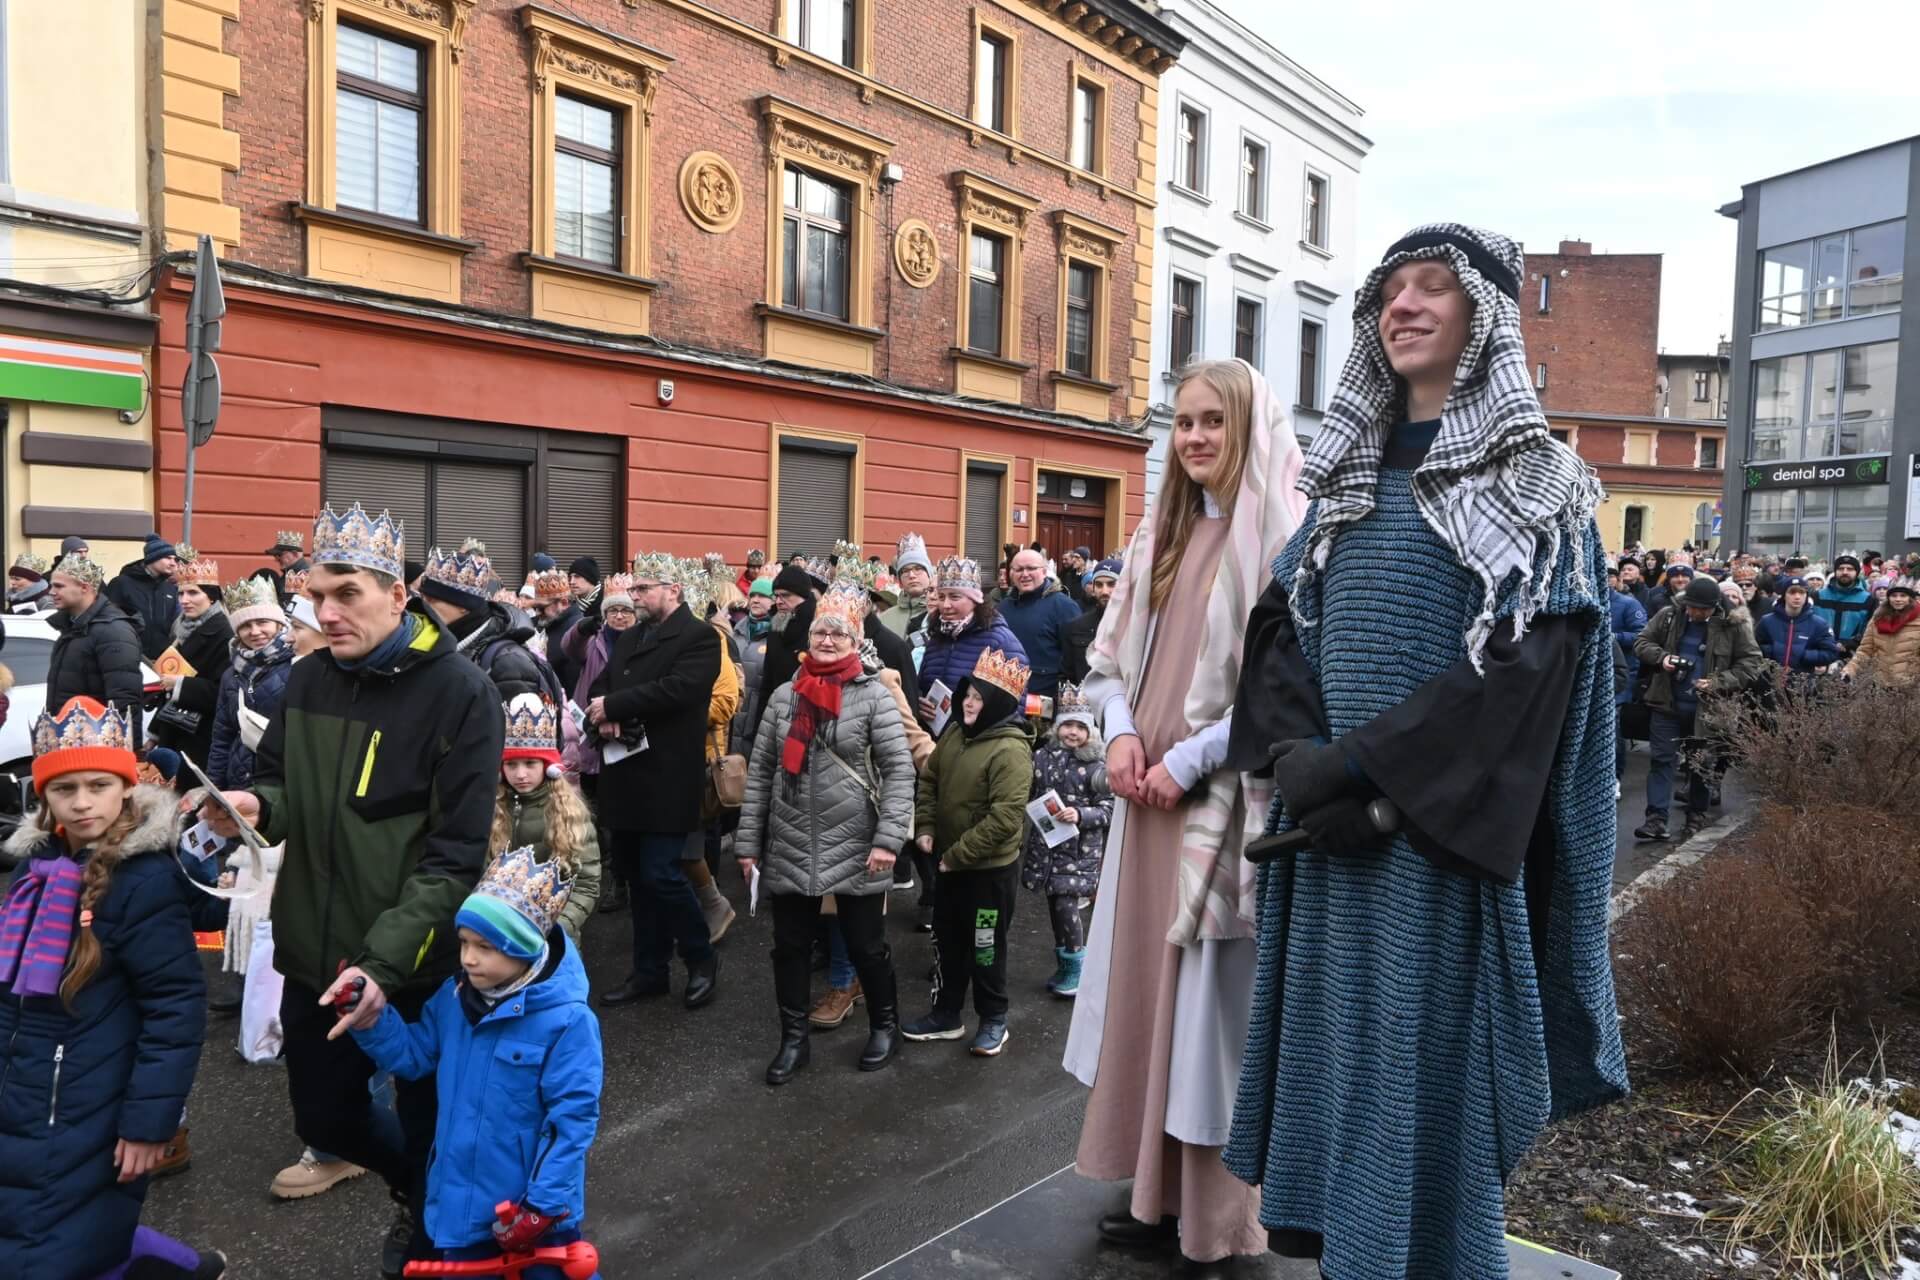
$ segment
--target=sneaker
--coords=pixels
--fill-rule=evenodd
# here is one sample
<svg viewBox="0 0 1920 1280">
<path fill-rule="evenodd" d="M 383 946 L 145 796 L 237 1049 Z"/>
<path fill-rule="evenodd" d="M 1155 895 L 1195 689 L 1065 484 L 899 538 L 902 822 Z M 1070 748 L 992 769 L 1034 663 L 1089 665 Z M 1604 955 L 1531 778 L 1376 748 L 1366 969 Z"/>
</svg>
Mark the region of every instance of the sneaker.
<svg viewBox="0 0 1920 1280">
<path fill-rule="evenodd" d="M 969 1047 L 969 1051 L 972 1055 L 986 1057 L 998 1056 L 1003 1050 L 1009 1038 L 1009 1033 L 1004 1019 L 982 1021 Z"/>
<path fill-rule="evenodd" d="M 1650 817 L 1639 827 L 1633 833 L 1636 840 L 1651 842 L 1666 842 L 1669 838 L 1666 819 L 1658 817 Z"/>
<path fill-rule="evenodd" d="M 904 1024 L 901 1028 L 901 1033 L 907 1040 L 919 1042 L 962 1039 L 965 1035 L 964 1022 L 958 1014 L 947 1015 L 935 1010 L 924 1016 Z"/>
<path fill-rule="evenodd" d="M 396 1200 L 395 1205 L 395 1216 L 383 1241 L 381 1255 L 381 1265 L 383 1280 L 403 1280 L 413 1228 L 411 1213 L 406 1205 Z"/>
<path fill-rule="evenodd" d="M 923 902 L 917 906 L 913 928 L 916 933 L 932 933 L 934 926 L 932 906 Z"/>
<path fill-rule="evenodd" d="M 190 1280 L 219 1280 L 226 1275 L 228 1261 L 225 1254 L 218 1250 L 196 1250 L 198 1257 L 198 1264 L 190 1274 Z"/>
<path fill-rule="evenodd" d="M 160 1160 L 151 1170 L 151 1177 L 158 1179 L 184 1172 L 190 1167 L 191 1159 L 187 1127 L 182 1125 L 165 1145 Z"/>
<path fill-rule="evenodd" d="M 912 890 L 917 886 L 911 870 L 911 864 L 903 858 L 896 863 L 896 867 L 905 867 L 909 868 L 903 873 L 904 878 L 896 878 L 892 885 L 892 891 L 899 891 Z"/>
<path fill-rule="evenodd" d="M 345 1160 L 318 1161 L 312 1148 L 305 1149 L 296 1163 L 280 1171 L 270 1184 L 270 1194 L 276 1198 L 287 1200 L 305 1198 L 321 1194 L 344 1181 L 359 1177 L 368 1170 Z"/>
<path fill-rule="evenodd" d="M 1678 841 L 1682 843 L 1692 839 L 1709 825 L 1709 820 L 1707 815 L 1703 813 L 1688 813 L 1678 836 Z"/>
<path fill-rule="evenodd" d="M 808 1016 L 810 1024 L 817 1028 L 836 1028 L 844 1022 L 855 1005 L 863 1001 L 864 997 L 857 976 L 849 989 L 829 989 L 814 1005 Z"/>
</svg>

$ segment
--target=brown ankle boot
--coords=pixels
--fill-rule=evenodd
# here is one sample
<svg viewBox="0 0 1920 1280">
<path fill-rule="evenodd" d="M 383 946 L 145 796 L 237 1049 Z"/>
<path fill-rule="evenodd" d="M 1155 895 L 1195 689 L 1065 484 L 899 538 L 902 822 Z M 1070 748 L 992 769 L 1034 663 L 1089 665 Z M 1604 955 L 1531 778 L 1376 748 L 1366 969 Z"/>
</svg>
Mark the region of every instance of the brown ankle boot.
<svg viewBox="0 0 1920 1280">
<path fill-rule="evenodd" d="M 167 1143 L 160 1160 L 151 1171 L 151 1176 L 157 1179 L 184 1172 L 190 1167 L 191 1155 L 188 1138 L 189 1129 L 183 1125 Z"/>
</svg>

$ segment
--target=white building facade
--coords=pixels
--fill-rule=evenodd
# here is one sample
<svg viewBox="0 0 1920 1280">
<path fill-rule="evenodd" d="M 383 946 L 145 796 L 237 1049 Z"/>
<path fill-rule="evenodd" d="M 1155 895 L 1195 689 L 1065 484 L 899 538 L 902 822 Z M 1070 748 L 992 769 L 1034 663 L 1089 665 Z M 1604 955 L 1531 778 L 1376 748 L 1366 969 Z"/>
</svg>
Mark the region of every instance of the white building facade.
<svg viewBox="0 0 1920 1280">
<path fill-rule="evenodd" d="M 1294 408 L 1296 432 L 1310 439 L 1351 344 L 1351 295 L 1356 277 L 1355 232 L 1361 162 L 1373 144 L 1358 128 L 1363 110 L 1207 0 L 1160 0 L 1160 16 L 1191 37 L 1186 52 L 1162 80 L 1159 101 L 1159 241 L 1155 265 L 1152 340 L 1155 400 L 1147 422 L 1154 441 L 1147 465 L 1147 499 L 1150 512 L 1167 454 L 1176 370 L 1195 359 L 1246 357 Z"/>
</svg>

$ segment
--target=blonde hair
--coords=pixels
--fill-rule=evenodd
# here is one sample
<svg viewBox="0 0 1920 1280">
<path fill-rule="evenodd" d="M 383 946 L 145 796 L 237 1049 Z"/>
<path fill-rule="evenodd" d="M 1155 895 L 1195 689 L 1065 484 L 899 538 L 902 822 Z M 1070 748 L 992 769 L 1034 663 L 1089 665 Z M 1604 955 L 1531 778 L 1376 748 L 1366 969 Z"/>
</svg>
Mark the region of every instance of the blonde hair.
<svg viewBox="0 0 1920 1280">
<path fill-rule="evenodd" d="M 570 782 L 560 779 L 550 779 L 545 809 L 546 859 L 560 864 L 568 876 L 578 873 L 576 837 L 577 831 L 590 826 L 591 818 L 584 801 Z M 513 836 L 513 801 L 518 795 L 502 777 L 497 794 L 494 818 L 489 839 L 489 858 L 505 852 L 510 846 Z"/>
<path fill-rule="evenodd" d="M 746 600 L 735 583 L 728 581 L 723 581 L 715 584 L 710 591 L 710 598 L 716 610 L 715 614 L 716 618 L 725 616 L 730 608 L 736 605 L 744 606 Z"/>
<path fill-rule="evenodd" d="M 124 841 L 139 824 L 142 816 L 131 800 L 134 788 L 130 786 L 123 794 L 122 810 L 92 847 L 83 869 L 79 909 L 84 921 L 74 933 L 58 995 L 70 1014 L 76 996 L 94 977 L 102 960 L 102 950 L 91 923 L 111 886 L 113 873 L 124 857 Z M 65 838 L 52 815 L 50 805 L 43 803 L 35 820 L 40 831 L 51 837 Z"/>
<path fill-rule="evenodd" d="M 1191 362 L 1181 372 L 1174 399 L 1191 382 L 1199 380 L 1218 394 L 1224 411 L 1225 429 L 1213 493 L 1224 517 L 1230 519 L 1248 454 L 1254 386 L 1246 365 L 1236 359 Z M 1195 524 L 1204 512 L 1204 488 L 1189 477 L 1177 458 L 1170 458 L 1165 466 L 1155 507 L 1154 558 L 1150 573 L 1150 605 L 1156 611 L 1164 607 L 1170 597 Z"/>
</svg>

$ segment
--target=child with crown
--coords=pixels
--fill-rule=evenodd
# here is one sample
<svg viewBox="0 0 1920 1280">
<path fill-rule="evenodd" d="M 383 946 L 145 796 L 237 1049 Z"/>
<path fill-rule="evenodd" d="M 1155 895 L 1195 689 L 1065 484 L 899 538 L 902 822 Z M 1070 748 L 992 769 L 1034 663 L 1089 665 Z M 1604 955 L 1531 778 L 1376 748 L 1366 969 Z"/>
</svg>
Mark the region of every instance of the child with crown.
<svg viewBox="0 0 1920 1280">
<path fill-rule="evenodd" d="M 558 721 L 567 713 L 536 693 L 520 693 L 504 703 L 505 741 L 489 848 L 495 856 L 513 848 L 532 847 L 540 861 L 562 863 L 573 883 L 559 922 L 577 947 L 582 929 L 599 901 L 602 878 L 602 857 L 592 814 L 573 780 L 562 771 Z"/>
<path fill-rule="evenodd" d="M 579 1239 L 585 1214 L 586 1159 L 597 1129 L 603 1070 L 599 1023 L 587 1005 L 588 982 L 577 948 L 560 924 L 574 880 L 571 865 L 558 859 L 541 862 L 529 846 L 497 855 L 455 917 L 461 969 L 431 996 L 415 1023 L 388 1004 L 371 1028 L 352 1031 L 357 1043 L 379 1066 L 408 1081 L 436 1077 L 438 1125 L 427 1181 L 425 1224 L 435 1250 L 446 1261 L 481 1259 L 565 1245 Z M 529 1266 L 523 1280 L 563 1280 L 558 1266 Z M 503 1202 L 513 1206 L 510 1214 L 495 1213 Z"/>
</svg>

